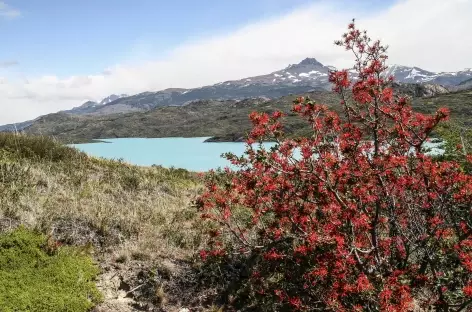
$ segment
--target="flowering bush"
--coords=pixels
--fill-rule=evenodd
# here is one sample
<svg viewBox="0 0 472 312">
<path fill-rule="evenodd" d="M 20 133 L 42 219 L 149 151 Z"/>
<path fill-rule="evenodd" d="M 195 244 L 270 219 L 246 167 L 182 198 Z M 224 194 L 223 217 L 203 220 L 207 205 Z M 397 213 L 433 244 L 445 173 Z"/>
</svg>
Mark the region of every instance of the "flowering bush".
<svg viewBox="0 0 472 312">
<path fill-rule="evenodd" d="M 359 31 L 353 21 L 341 40 L 335 43 L 354 53 L 356 77 L 351 77 L 346 70 L 332 72 L 329 78 L 344 110 L 344 116 L 340 116 L 325 106 L 304 98 L 297 98 L 292 109 L 313 128 L 311 136 L 294 139 L 284 139 L 282 123 L 283 113 L 252 113 L 250 117 L 254 125 L 248 139 L 246 153 L 243 157 L 227 156 L 239 170 L 226 169 L 223 175 L 212 173 L 207 176 L 207 190 L 197 201 L 203 216 L 213 224 L 207 249 L 200 252 L 203 259 L 218 258 L 245 260 L 249 270 L 248 281 L 254 297 L 250 300 L 270 306 L 269 310 L 352 311 L 410 311 L 414 309 L 434 309 L 438 311 L 470 311 L 472 304 L 472 179 L 457 163 L 448 161 L 436 162 L 422 152 L 422 146 L 438 123 L 448 118 L 448 109 L 441 109 L 431 117 L 412 111 L 408 98 L 394 94 L 390 86 L 394 78 L 385 76 L 386 48 L 378 41 L 373 41 L 363 32 Z M 274 138 L 277 144 L 269 150 L 255 143 Z"/>
</svg>

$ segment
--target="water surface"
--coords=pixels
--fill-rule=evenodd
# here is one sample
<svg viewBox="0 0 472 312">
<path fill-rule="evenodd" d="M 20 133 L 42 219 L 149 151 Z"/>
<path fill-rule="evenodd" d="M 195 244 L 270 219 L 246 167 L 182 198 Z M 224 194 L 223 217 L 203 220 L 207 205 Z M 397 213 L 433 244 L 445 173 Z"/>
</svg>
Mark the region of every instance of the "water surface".
<svg viewBox="0 0 472 312">
<path fill-rule="evenodd" d="M 122 159 L 129 163 L 142 166 L 160 165 L 166 167 L 171 167 L 182 168 L 194 171 L 205 171 L 216 168 L 229 166 L 231 163 L 224 158 L 220 157 L 222 153 L 231 152 L 239 156 L 243 154 L 245 150 L 245 144 L 240 142 L 231 142 L 203 143 L 209 137 L 185 138 L 177 138 L 124 138 L 99 140 L 104 142 L 71 145 L 88 154 L 93 156 L 111 159 Z M 265 143 L 266 146 L 270 146 L 274 143 Z"/>
<path fill-rule="evenodd" d="M 111 159 L 122 159 L 127 162 L 133 164 L 143 166 L 159 165 L 170 168 L 171 167 L 182 168 L 193 171 L 206 171 L 220 167 L 230 166 L 230 162 L 220 156 L 221 154 L 229 152 L 241 156 L 245 150 L 245 144 L 240 142 L 231 142 L 203 143 L 209 137 L 185 138 L 124 138 L 100 140 L 105 142 L 71 145 L 85 152 L 89 155 Z M 431 149 L 428 154 L 437 155 L 443 152 L 441 148 L 442 143 L 425 143 L 424 146 Z M 275 145 L 275 143 L 263 143 L 266 148 Z"/>
</svg>

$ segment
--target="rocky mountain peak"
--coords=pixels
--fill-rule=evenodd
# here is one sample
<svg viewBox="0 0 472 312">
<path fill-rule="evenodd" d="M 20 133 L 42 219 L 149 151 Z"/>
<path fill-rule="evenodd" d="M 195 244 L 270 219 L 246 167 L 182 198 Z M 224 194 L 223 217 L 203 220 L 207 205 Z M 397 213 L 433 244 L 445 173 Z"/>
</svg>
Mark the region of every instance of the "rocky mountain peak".
<svg viewBox="0 0 472 312">
<path fill-rule="evenodd" d="M 314 58 L 305 58 L 305 59 L 301 61 L 298 65 L 311 65 L 318 66 L 322 66 L 324 65 L 319 62 Z"/>
</svg>

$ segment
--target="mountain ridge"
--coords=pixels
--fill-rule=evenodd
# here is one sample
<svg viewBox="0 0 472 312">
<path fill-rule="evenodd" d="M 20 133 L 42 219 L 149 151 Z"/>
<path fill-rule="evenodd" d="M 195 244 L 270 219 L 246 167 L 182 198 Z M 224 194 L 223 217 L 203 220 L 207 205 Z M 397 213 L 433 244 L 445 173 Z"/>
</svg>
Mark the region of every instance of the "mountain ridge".
<svg viewBox="0 0 472 312">
<path fill-rule="evenodd" d="M 93 115 L 104 115 L 147 110 L 161 106 L 185 105 L 194 101 L 210 99 L 217 100 L 224 100 L 233 99 L 238 100 L 255 97 L 266 97 L 272 99 L 291 94 L 301 93 L 319 90 L 329 90 L 331 86 L 328 80 L 329 73 L 335 67 L 321 64 L 316 58 L 309 57 L 296 64 L 291 64 L 283 69 L 266 74 L 235 80 L 230 80 L 211 85 L 189 89 L 169 89 L 153 92 L 148 91 L 122 98 L 102 106 L 95 107 L 86 113 Z M 424 70 L 418 67 L 413 67 L 394 65 L 387 71 L 387 75 L 393 75 L 398 83 L 417 83 L 431 85 L 442 85 L 434 88 L 439 89 L 443 88 L 455 90 L 456 85 L 465 80 L 472 78 L 472 70 L 468 69 L 457 72 L 433 72 Z M 352 69 L 349 74 L 353 74 Z M 430 90 L 435 89 L 430 86 Z"/>
</svg>

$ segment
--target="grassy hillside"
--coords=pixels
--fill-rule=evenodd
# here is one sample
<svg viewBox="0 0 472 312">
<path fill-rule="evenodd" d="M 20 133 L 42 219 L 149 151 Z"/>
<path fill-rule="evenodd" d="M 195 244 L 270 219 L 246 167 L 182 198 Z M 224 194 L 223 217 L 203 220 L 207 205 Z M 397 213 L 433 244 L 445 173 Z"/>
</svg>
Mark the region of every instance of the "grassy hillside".
<svg viewBox="0 0 472 312">
<path fill-rule="evenodd" d="M 26 129 L 26 133 L 40 134 L 52 136 L 64 142 L 84 142 L 92 139 L 130 137 L 215 136 L 230 140 L 236 140 L 244 136 L 251 127 L 248 116 L 251 111 L 268 111 L 281 110 L 289 113 L 295 96 L 285 96 L 276 100 L 250 99 L 239 101 L 201 101 L 179 107 L 162 107 L 146 112 L 104 116 L 100 117 L 86 116 L 72 116 L 64 114 L 53 114 L 42 118 Z M 451 109 L 453 119 L 470 124 L 472 112 L 472 93 L 471 90 L 438 95 L 433 97 L 413 97 L 413 105 L 415 109 L 424 112 L 434 112 L 438 107 L 445 106 Z M 323 90 L 302 94 L 330 106 L 335 109 L 340 108 L 338 95 Z M 294 116 L 290 114 L 285 120 L 286 131 L 292 135 L 304 133 L 308 130 L 305 123 Z M 413 86 L 406 85 L 401 87 L 401 91 L 413 96 L 421 94 L 421 90 Z"/>
<path fill-rule="evenodd" d="M 468 126 L 472 126 L 472 90 L 464 90 L 466 91 L 461 91 L 444 94 L 429 98 L 413 98 L 413 105 L 414 109 L 420 112 L 429 113 L 434 112 L 437 108 L 442 107 L 448 107 L 451 111 L 451 119 L 456 121 L 464 125 Z"/>
<path fill-rule="evenodd" d="M 93 255 L 102 270 L 97 284 L 104 294 L 104 307 L 101 311 L 120 311 L 121 305 L 142 297 L 156 305 L 163 297 L 162 291 L 173 285 L 168 280 L 173 273 L 188 267 L 186 262 L 200 243 L 199 221 L 195 218 L 197 212 L 189 205 L 201 187 L 194 174 L 180 169 L 166 169 L 158 167 L 142 168 L 119 162 L 90 158 L 74 149 L 59 144 L 47 138 L 1 133 L 0 141 L 0 233 L 9 233 L 20 225 L 43 234 L 67 246 L 79 246 L 93 250 Z M 6 251 L 0 238 L 0 254 Z M 175 291 L 176 299 L 169 298 L 169 303 L 179 299 L 179 293 Z M 144 286 L 130 292 L 133 288 L 140 285 Z M 0 278 L 0 289 L 5 286 Z M 113 302 L 116 298 L 122 301 Z"/>
</svg>

